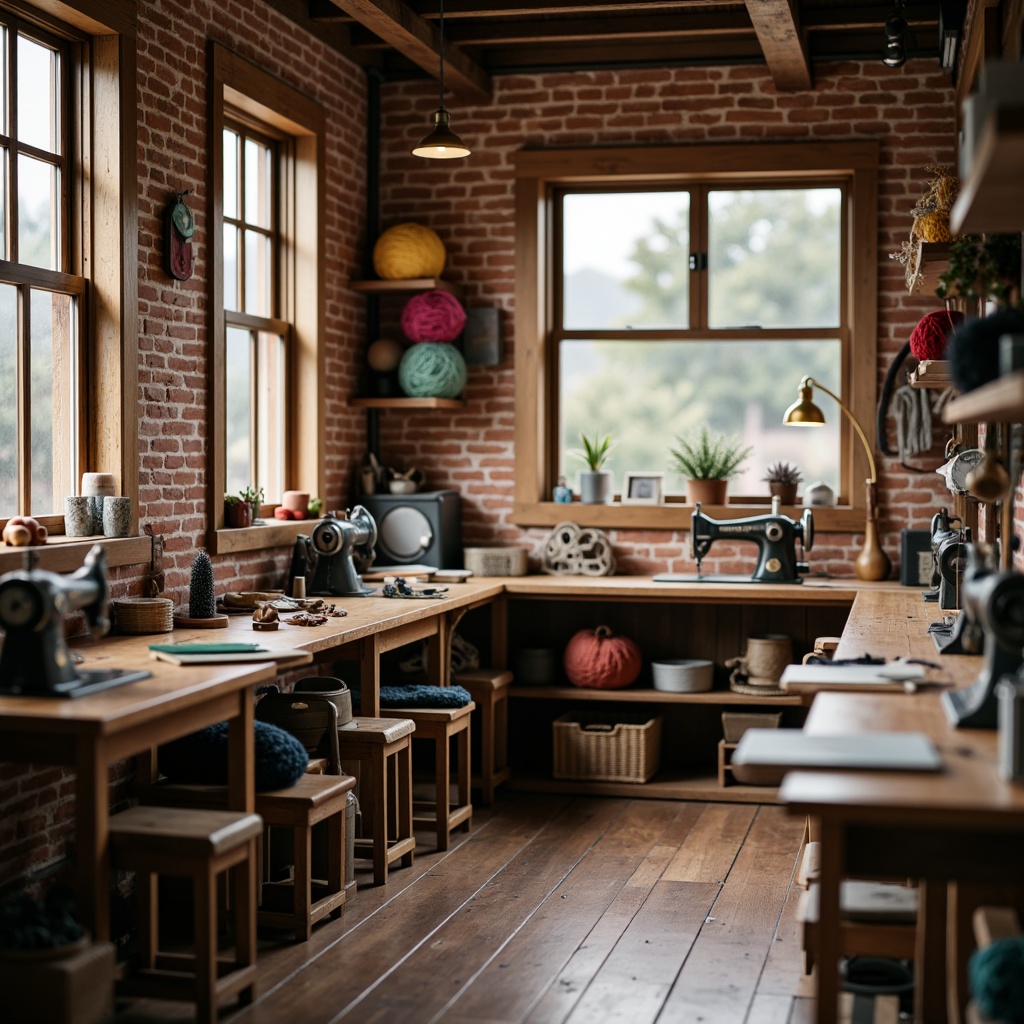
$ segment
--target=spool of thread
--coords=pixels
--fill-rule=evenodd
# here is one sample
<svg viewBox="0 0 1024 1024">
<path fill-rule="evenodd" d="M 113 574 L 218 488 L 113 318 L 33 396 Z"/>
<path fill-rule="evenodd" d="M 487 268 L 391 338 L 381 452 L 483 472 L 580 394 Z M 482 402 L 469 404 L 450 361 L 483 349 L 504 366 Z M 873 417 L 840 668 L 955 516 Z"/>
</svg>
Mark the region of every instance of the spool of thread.
<svg viewBox="0 0 1024 1024">
<path fill-rule="evenodd" d="M 302 576 L 297 576 L 293 578 L 292 593 L 292 598 L 303 599 L 306 597 L 306 579 Z"/>
</svg>

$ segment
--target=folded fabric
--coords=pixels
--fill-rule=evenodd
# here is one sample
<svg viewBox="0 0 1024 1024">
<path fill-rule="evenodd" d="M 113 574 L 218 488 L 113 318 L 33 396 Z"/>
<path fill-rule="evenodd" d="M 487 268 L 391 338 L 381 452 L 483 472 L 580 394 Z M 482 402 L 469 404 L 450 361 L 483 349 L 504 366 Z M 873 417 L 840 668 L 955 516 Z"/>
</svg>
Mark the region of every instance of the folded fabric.
<svg viewBox="0 0 1024 1024">
<path fill-rule="evenodd" d="M 385 686 L 380 688 L 380 707 L 399 708 L 457 708 L 467 706 L 472 700 L 471 694 L 463 687 L 458 685 L 446 687 L 421 684 Z M 361 703 L 361 694 L 359 690 L 352 690 L 353 707 L 359 707 Z"/>
</svg>

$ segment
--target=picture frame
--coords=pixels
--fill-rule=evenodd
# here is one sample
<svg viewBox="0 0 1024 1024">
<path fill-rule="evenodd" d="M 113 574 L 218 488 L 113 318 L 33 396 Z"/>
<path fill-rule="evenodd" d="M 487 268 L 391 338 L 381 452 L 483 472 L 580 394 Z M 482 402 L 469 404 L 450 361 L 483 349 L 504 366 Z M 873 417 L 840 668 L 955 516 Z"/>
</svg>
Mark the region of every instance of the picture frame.
<svg viewBox="0 0 1024 1024">
<path fill-rule="evenodd" d="M 662 503 L 664 492 L 664 472 L 624 472 L 621 498 L 622 504 L 645 504 L 650 505 Z"/>
</svg>

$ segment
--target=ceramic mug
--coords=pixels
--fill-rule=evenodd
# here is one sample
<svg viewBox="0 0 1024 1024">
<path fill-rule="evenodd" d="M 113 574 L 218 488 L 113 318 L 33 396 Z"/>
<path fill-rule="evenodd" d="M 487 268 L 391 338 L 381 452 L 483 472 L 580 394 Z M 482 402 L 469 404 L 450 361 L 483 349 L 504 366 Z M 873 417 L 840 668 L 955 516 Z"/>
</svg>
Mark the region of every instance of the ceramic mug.
<svg viewBox="0 0 1024 1024">
<path fill-rule="evenodd" d="M 104 496 L 103 501 L 103 535 L 107 537 L 126 537 L 130 535 L 132 511 L 130 498 L 123 496 Z"/>
<path fill-rule="evenodd" d="M 66 496 L 65 501 L 65 535 L 71 537 L 81 537 L 97 535 L 102 532 L 102 521 L 97 521 L 94 515 L 94 497 L 84 496 Z"/>
</svg>

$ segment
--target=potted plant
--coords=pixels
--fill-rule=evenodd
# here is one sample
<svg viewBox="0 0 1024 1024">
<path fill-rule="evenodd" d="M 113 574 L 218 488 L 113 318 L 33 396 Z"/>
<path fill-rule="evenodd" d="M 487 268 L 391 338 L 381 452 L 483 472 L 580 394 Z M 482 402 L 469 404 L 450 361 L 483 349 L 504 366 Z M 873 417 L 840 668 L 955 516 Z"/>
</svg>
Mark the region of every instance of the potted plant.
<svg viewBox="0 0 1024 1024">
<path fill-rule="evenodd" d="M 225 524 L 230 527 L 246 527 L 252 525 L 252 506 L 248 501 L 244 501 L 237 495 L 225 494 L 224 498 L 225 516 Z"/>
<path fill-rule="evenodd" d="M 725 505 L 728 478 L 733 475 L 750 454 L 751 448 L 743 446 L 738 439 L 711 431 L 706 425 L 702 425 L 696 435 L 676 437 L 677 448 L 669 448 L 673 467 L 686 481 L 687 503 L 692 504 Z"/>
<path fill-rule="evenodd" d="M 767 467 L 766 475 L 762 479 L 768 483 L 771 496 L 778 496 L 784 505 L 794 505 L 797 499 L 797 486 L 803 478 L 799 470 L 794 464 L 783 461 L 779 461 Z"/>
<path fill-rule="evenodd" d="M 264 498 L 264 488 L 250 485 L 239 491 L 239 497 L 243 503 L 248 503 L 251 509 L 251 522 L 255 523 L 259 519 Z"/>
<path fill-rule="evenodd" d="M 591 504 L 605 504 L 611 501 L 613 493 L 613 474 L 603 468 L 616 444 L 611 435 L 594 434 L 592 438 L 581 432 L 580 437 L 582 448 L 572 450 L 569 454 L 587 466 L 587 470 L 580 473 L 580 488 L 581 502 Z"/>
</svg>

